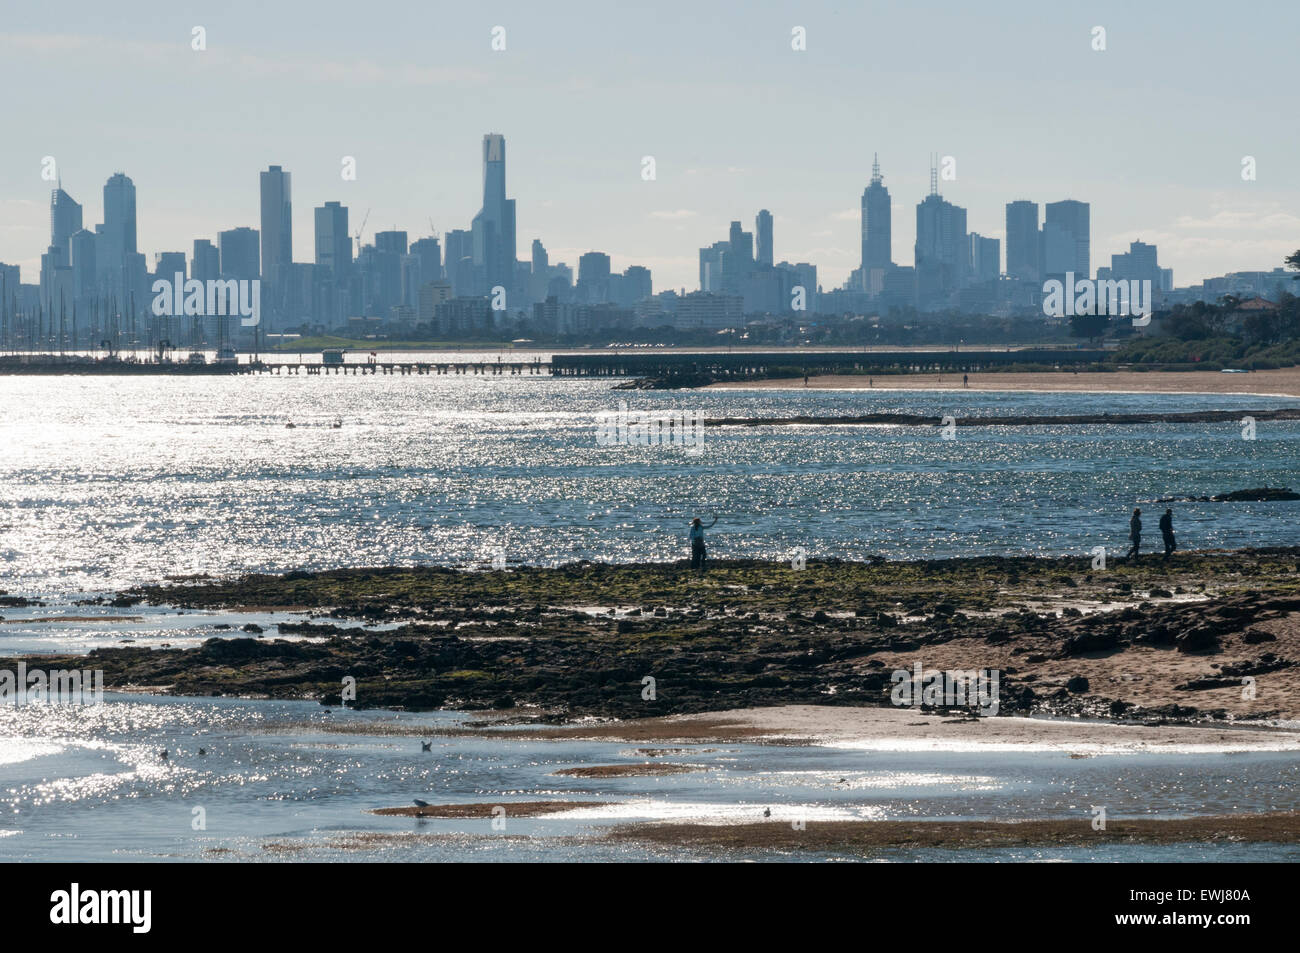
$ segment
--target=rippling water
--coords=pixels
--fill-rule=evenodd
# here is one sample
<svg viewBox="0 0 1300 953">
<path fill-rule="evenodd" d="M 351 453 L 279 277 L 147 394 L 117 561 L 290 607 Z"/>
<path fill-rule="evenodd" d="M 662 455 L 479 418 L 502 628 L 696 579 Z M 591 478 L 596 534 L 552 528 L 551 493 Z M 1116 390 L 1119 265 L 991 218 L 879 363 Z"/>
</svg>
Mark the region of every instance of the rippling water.
<svg viewBox="0 0 1300 953">
<path fill-rule="evenodd" d="M 616 742 L 542 741 L 520 729 L 518 740 L 434 738 L 431 752 L 421 752 L 419 731 L 462 721 L 455 713 L 399 714 L 326 710 L 313 703 L 108 696 L 102 706 L 0 708 L 0 860 L 453 860 L 577 860 L 694 857 L 695 851 L 611 843 L 602 837 L 611 823 L 682 818 L 710 824 L 761 820 L 767 807 L 774 821 L 848 819 L 988 819 L 1073 818 L 1089 826 L 1094 805 L 1105 805 L 1109 817 L 1174 816 L 1294 809 L 1300 769 L 1293 752 L 1109 754 L 1079 759 L 1068 748 L 1036 752 L 888 750 L 718 744 L 686 744 L 660 760 L 699 766 L 699 772 L 655 777 L 588 779 L 555 776 L 562 768 L 645 761 L 635 746 Z M 1276 845 L 1154 847 L 1099 846 L 1095 848 L 884 852 L 886 859 L 1211 859 L 1300 860 L 1300 847 Z M 435 804 L 559 800 L 592 801 L 590 810 L 530 818 L 506 816 L 504 829 L 493 829 L 491 817 L 450 820 L 374 816 L 373 808 L 409 805 L 416 796 Z"/>
<path fill-rule="evenodd" d="M 1087 395 L 808 391 L 613 392 L 607 380 L 378 376 L 356 377 L 127 378 L 0 377 L 0 571 L 10 592 L 100 591 L 191 572 L 274 571 L 359 564 L 484 562 L 500 548 L 512 563 L 680 558 L 690 516 L 718 513 L 710 544 L 715 556 L 781 557 L 800 545 L 813 557 L 882 554 L 897 558 L 988 553 L 1087 553 L 1097 544 L 1124 548 L 1129 509 L 1162 496 L 1207 495 L 1238 488 L 1295 483 L 1300 454 L 1300 423 L 1260 423 L 1256 441 L 1242 440 L 1238 424 L 998 428 L 960 428 L 954 441 L 941 440 L 935 428 L 709 428 L 700 457 L 675 448 L 597 446 L 595 417 L 626 399 L 632 411 L 698 410 L 709 416 L 910 412 L 957 416 L 1255 408 L 1290 405 L 1288 398 L 1163 395 Z M 1294 543 L 1293 504 L 1178 504 L 1177 525 L 1184 548 Z"/>
<path fill-rule="evenodd" d="M 0 377 L 0 589 L 46 598 L 51 606 L 2 610 L 0 652 L 82 651 L 126 637 L 181 646 L 237 628 L 254 616 L 73 606 L 80 591 L 103 592 L 172 575 L 396 563 L 481 564 L 500 548 L 513 563 L 680 558 L 690 516 L 718 514 L 710 545 L 715 556 L 783 557 L 800 545 L 812 556 L 917 558 L 985 553 L 1087 553 L 1095 546 L 1124 547 L 1129 508 L 1163 497 L 1296 483 L 1300 424 L 1260 423 L 1257 441 L 1241 440 L 1239 425 L 963 428 L 948 442 L 930 427 L 742 428 L 706 431 L 703 455 L 667 448 L 597 446 L 594 420 L 626 399 L 632 411 L 768 416 L 892 411 L 959 416 L 1263 408 L 1294 404 L 1283 398 L 817 391 L 611 392 L 610 382 L 525 377 L 301 377 L 222 378 Z M 423 755 L 415 736 L 329 731 L 332 724 L 390 718 L 413 730 L 459 720 L 455 713 L 364 715 L 287 702 L 119 697 L 96 708 L 0 708 L 0 859 L 594 859 L 694 855 L 603 841 L 600 829 L 619 820 L 685 818 L 715 822 L 772 817 L 953 818 L 1081 817 L 1099 802 L 1115 817 L 1296 809 L 1294 754 L 1193 752 L 1070 758 L 1066 751 L 985 751 L 692 745 L 670 759 L 705 767 L 694 774 L 595 781 L 554 776 L 559 768 L 641 759 L 627 744 L 445 738 Z M 1183 547 L 1294 544 L 1294 504 L 1187 504 L 1174 504 Z M 889 859 L 1300 859 L 1297 849 L 1272 845 L 886 853 Z M 509 819 L 506 832 L 491 831 L 489 819 L 461 821 L 374 817 L 367 809 L 408 804 L 416 796 L 434 803 L 564 798 L 615 803 L 562 817 Z M 111 622 L 70 621 L 103 613 Z"/>
</svg>

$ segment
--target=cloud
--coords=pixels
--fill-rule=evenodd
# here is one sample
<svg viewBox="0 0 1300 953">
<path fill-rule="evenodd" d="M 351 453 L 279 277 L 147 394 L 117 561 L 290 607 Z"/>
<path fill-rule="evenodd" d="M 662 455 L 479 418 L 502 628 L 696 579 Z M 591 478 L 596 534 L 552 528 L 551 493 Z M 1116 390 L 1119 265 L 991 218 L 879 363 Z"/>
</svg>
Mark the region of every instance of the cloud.
<svg viewBox="0 0 1300 953">
<path fill-rule="evenodd" d="M 649 217 L 664 220 L 679 220 L 693 217 L 698 214 L 696 211 L 687 209 L 678 209 L 674 210 L 663 210 L 651 212 Z"/>
</svg>

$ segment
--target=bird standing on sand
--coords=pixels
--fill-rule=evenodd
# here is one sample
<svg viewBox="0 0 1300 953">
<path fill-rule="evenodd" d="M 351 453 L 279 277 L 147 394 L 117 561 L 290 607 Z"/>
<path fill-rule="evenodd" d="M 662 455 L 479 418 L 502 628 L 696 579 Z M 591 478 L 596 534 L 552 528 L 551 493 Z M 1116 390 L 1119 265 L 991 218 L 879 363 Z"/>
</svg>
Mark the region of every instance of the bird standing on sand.
<svg viewBox="0 0 1300 953">
<path fill-rule="evenodd" d="M 771 813 L 770 808 L 765 808 L 764 813 L 764 817 L 767 818 L 771 816 Z"/>
</svg>

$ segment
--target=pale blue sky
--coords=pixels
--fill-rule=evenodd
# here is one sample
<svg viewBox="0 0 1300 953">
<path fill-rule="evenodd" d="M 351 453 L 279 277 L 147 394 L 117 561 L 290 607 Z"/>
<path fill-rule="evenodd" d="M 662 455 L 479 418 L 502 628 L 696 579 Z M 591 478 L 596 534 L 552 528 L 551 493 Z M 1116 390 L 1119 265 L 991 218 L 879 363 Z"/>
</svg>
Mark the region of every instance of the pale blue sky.
<svg viewBox="0 0 1300 953">
<path fill-rule="evenodd" d="M 509 193 L 516 199 L 520 258 L 540 236 L 556 262 L 593 249 L 609 252 L 617 268 L 640 263 L 653 268 L 656 289 L 697 286 L 697 248 L 724 238 L 732 218 L 751 226 L 760 207 L 774 212 L 776 259 L 816 263 L 823 287 L 838 286 L 859 260 L 859 200 L 876 151 L 894 203 L 893 260 L 911 264 L 916 204 L 928 190 L 928 154 L 954 155 L 958 179 L 941 185 L 944 196 L 967 209 L 970 230 L 1002 238 L 1006 201 L 1077 199 L 1091 202 L 1093 269 L 1136 238 L 1157 243 L 1179 286 L 1226 271 L 1273 267 L 1300 244 L 1295 64 L 1300 35 L 1300 6 L 1292 2 L 953 3 L 657 2 L 652 4 L 315 2 L 113 3 L 67 0 L 55 5 L 6 3 L 0 40 L 5 146 L 0 152 L 0 261 L 19 263 L 31 283 L 48 237 L 48 183 L 40 180 L 41 157 L 56 156 L 65 189 L 85 206 L 88 226 L 102 219 L 101 185 L 120 170 L 137 184 L 140 251 L 190 250 L 192 239 L 258 221 L 258 171 L 276 163 L 293 172 L 294 259 L 312 260 L 312 207 L 336 199 L 351 207 L 353 230 L 371 208 L 366 235 L 395 225 L 417 236 L 467 226 L 481 199 L 480 140 L 490 130 L 507 136 Z M 357 180 L 345 183 L 338 174 L 344 154 L 357 157 Z M 207 28 L 207 51 L 190 49 L 194 25 Z M 807 51 L 791 50 L 791 28 L 806 27 Z M 643 155 L 656 157 L 657 181 L 641 180 Z M 1242 181 L 1241 160 L 1256 157 L 1258 180 Z M 506 51 L 490 49 L 495 25 L 506 27 Z M 1107 50 L 1092 50 L 1091 29 L 1107 30 Z"/>
</svg>

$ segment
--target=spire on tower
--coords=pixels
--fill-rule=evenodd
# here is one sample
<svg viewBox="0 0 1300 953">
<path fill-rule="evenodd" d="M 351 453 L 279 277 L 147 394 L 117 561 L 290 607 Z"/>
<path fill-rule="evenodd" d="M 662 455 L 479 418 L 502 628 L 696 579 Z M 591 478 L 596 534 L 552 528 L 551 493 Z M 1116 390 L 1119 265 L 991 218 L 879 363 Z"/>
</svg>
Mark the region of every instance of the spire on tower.
<svg viewBox="0 0 1300 953">
<path fill-rule="evenodd" d="M 938 158 L 937 153 L 931 155 L 930 186 L 930 194 L 938 196 L 938 177 L 937 164 Z"/>
<path fill-rule="evenodd" d="M 873 162 L 871 182 L 873 185 L 883 183 L 878 160 L 878 153 L 873 153 Z"/>
</svg>

